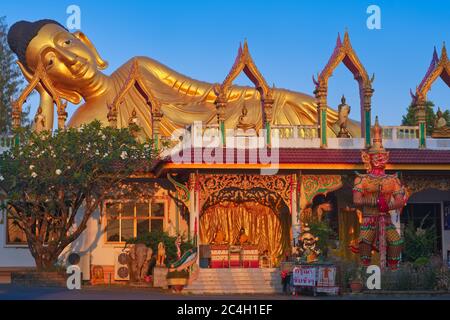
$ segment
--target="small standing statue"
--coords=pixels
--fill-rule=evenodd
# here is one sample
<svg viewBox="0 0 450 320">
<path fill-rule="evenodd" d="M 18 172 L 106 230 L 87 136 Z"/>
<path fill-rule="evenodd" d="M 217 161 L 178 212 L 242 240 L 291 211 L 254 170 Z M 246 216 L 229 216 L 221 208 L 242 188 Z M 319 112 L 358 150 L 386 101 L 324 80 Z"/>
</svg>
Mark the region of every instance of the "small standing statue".
<svg viewBox="0 0 450 320">
<path fill-rule="evenodd" d="M 338 121 L 335 123 L 340 126 L 340 130 L 337 136 L 339 138 L 349 138 L 351 137 L 349 131 L 347 130 L 347 126 L 349 118 L 349 114 L 351 110 L 350 106 L 346 104 L 346 100 L 344 94 L 341 99 L 341 103 L 338 107 Z"/>
<path fill-rule="evenodd" d="M 374 135 L 373 144 L 367 152 L 362 151 L 362 161 L 366 164 L 367 170 L 367 174 L 358 174 L 354 181 L 353 198 L 355 205 L 362 207 L 362 222 L 360 226 L 360 233 L 357 251 L 359 251 L 360 261 L 363 266 L 370 266 L 372 249 L 378 249 L 380 253 L 380 268 L 386 268 L 386 252 L 387 254 L 387 264 L 393 270 L 397 269 L 399 265 L 403 241 L 400 236 L 391 220 L 389 211 L 401 209 L 406 204 L 407 200 L 405 189 L 396 174 L 392 175 L 385 174 L 385 167 L 389 157 L 389 153 L 384 148 L 382 144 L 382 130 L 378 123 L 378 118 L 376 118 L 374 129 Z"/>
<path fill-rule="evenodd" d="M 320 249 L 316 247 L 319 238 L 313 235 L 310 231 L 310 228 L 306 222 L 303 226 L 301 234 L 299 236 L 299 252 L 302 256 L 306 258 L 307 263 L 311 263 L 317 261 L 321 251 Z"/>
<path fill-rule="evenodd" d="M 434 124 L 434 128 L 432 133 L 432 137 L 435 138 L 450 138 L 450 128 L 447 124 L 447 121 L 443 115 L 443 114 L 439 107 L 438 110 L 436 114 L 436 119 Z"/>
<path fill-rule="evenodd" d="M 39 133 L 40 132 L 46 130 L 45 117 L 43 113 L 42 107 L 39 107 L 37 111 L 36 115 L 34 119 L 34 123 L 35 129 L 34 127 L 35 132 Z"/>
<path fill-rule="evenodd" d="M 164 264 L 166 257 L 166 253 L 165 246 L 163 242 L 159 242 L 158 246 L 157 259 L 157 266 L 162 267 L 166 266 Z"/>
<path fill-rule="evenodd" d="M 177 259 L 180 259 L 181 257 L 181 244 L 182 242 L 181 237 L 182 236 L 178 235 L 175 241 L 175 245 L 177 250 Z"/>
</svg>

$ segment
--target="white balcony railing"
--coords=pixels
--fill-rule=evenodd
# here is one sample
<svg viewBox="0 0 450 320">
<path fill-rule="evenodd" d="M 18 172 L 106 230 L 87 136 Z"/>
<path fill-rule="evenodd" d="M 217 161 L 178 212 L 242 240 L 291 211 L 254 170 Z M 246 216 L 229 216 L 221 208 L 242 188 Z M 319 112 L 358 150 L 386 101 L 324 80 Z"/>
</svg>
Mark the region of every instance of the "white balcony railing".
<svg viewBox="0 0 450 320">
<path fill-rule="evenodd" d="M 277 137 L 280 139 L 298 139 L 296 138 L 305 139 L 311 139 L 318 138 L 318 133 L 319 125 L 275 125 L 271 127 L 272 137 Z"/>
<path fill-rule="evenodd" d="M 384 126 L 382 127 L 383 131 L 383 139 L 386 140 L 412 139 L 418 139 L 419 137 L 419 127 L 417 126 Z"/>
</svg>

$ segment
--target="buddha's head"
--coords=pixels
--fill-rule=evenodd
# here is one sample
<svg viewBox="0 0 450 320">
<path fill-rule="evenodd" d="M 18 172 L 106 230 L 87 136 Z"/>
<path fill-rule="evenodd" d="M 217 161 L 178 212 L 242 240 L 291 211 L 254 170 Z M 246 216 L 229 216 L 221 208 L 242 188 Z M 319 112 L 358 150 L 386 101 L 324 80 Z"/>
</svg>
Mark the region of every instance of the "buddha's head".
<svg viewBox="0 0 450 320">
<path fill-rule="evenodd" d="M 8 35 L 8 42 L 11 49 L 18 57 L 22 70 L 27 72 L 31 75 L 35 72 L 39 62 L 41 61 L 44 68 L 51 81 L 62 95 L 70 101 L 79 100 L 79 93 L 99 76 L 101 70 L 107 68 L 107 62 L 102 59 L 88 37 L 81 32 L 70 33 L 67 29 L 57 22 L 52 20 L 41 20 L 34 22 L 20 21 L 11 26 Z"/>
</svg>

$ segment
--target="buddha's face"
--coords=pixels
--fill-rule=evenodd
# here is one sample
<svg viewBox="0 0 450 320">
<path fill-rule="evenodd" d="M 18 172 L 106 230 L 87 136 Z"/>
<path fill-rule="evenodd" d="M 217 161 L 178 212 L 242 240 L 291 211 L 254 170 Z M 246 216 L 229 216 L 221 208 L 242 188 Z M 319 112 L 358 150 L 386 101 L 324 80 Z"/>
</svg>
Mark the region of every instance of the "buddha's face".
<svg viewBox="0 0 450 320">
<path fill-rule="evenodd" d="M 27 64 L 34 72 L 40 58 L 47 73 L 54 84 L 60 88 L 70 90 L 77 89 L 88 84 L 100 74 L 99 69 L 105 66 L 99 66 L 99 61 L 102 62 L 95 49 L 85 35 L 81 33 L 70 33 L 63 28 L 55 24 L 48 24 L 41 28 L 36 37 L 30 43 L 27 48 L 26 55 Z"/>
</svg>

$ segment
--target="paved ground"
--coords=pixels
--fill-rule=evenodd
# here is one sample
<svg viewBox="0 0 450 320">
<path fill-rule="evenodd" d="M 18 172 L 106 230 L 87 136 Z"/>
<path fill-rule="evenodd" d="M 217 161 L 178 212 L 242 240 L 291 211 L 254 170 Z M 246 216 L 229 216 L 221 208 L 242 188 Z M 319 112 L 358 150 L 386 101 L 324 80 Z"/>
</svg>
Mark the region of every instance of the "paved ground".
<svg viewBox="0 0 450 320">
<path fill-rule="evenodd" d="M 450 294 L 428 295 L 378 295 L 374 294 L 360 295 L 347 295 L 335 297 L 292 296 L 282 295 L 196 295 L 176 294 L 161 290 L 144 288 L 85 286 L 80 290 L 70 290 L 63 288 L 50 288 L 20 287 L 9 285 L 0 285 L 0 300 L 181 300 L 218 300 L 222 299 L 231 300 L 250 300 L 254 299 L 269 300 L 316 300 L 320 299 L 333 300 L 367 300 L 382 299 L 395 300 L 402 299 L 425 300 L 450 300 Z"/>
</svg>

